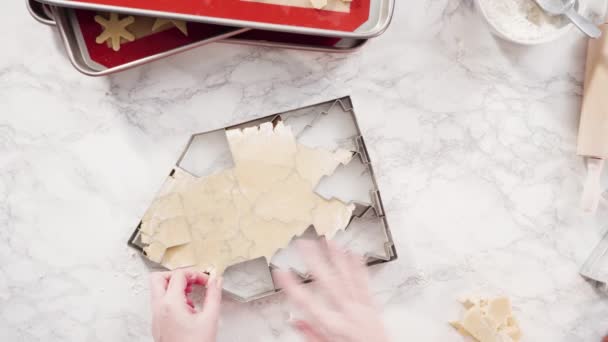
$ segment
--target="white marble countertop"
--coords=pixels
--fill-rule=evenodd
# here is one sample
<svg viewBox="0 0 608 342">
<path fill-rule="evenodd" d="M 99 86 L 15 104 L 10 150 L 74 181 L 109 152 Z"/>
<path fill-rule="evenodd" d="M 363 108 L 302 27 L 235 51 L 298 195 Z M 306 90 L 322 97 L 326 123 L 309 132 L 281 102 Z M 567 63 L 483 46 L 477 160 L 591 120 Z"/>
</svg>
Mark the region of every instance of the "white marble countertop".
<svg viewBox="0 0 608 342">
<path fill-rule="evenodd" d="M 395 20 L 388 32 L 354 55 L 335 55 L 215 44 L 107 78 L 88 78 L 73 70 L 53 29 L 35 23 L 20 0 L 3 4 L 3 44 L 0 61 L 0 338 L 5 341 L 150 341 L 146 266 L 126 245 L 126 240 L 191 133 L 209 130 L 256 117 L 351 94 L 374 161 L 400 257 L 397 262 L 374 268 L 373 288 L 395 341 L 462 341 L 446 322 L 460 316 L 458 296 L 478 293 L 510 295 L 524 331 L 524 341 L 598 341 L 608 330 L 608 301 L 578 275 L 579 268 L 603 233 L 608 211 L 605 207 L 594 217 L 586 216 L 578 209 L 584 166 L 575 148 L 586 42 L 575 30 L 559 42 L 535 48 L 512 46 L 492 37 L 468 0 L 424 0 L 398 4 Z M 286 322 L 288 310 L 281 295 L 249 304 L 224 302 L 219 341 L 299 341 Z"/>
</svg>

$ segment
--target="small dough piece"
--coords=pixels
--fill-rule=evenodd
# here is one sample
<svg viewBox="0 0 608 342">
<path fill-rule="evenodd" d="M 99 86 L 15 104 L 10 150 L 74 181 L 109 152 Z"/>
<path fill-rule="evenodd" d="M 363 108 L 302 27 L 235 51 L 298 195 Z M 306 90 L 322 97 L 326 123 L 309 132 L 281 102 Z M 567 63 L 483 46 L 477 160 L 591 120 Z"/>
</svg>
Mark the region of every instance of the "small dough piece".
<svg viewBox="0 0 608 342">
<path fill-rule="evenodd" d="M 515 317 L 511 316 L 507 318 L 506 326 L 503 327 L 499 329 L 499 330 L 504 332 L 510 336 L 513 340 L 517 340 L 521 339 L 522 333 L 518 323 Z"/>
<path fill-rule="evenodd" d="M 515 342 L 509 335 L 503 332 L 499 331 L 496 336 L 496 342 Z"/>
<path fill-rule="evenodd" d="M 516 319 L 514 319 L 516 318 L 512 316 L 507 319 L 507 326 L 518 326 L 518 323 Z"/>
<path fill-rule="evenodd" d="M 320 200 L 313 212 L 313 219 L 312 223 L 318 235 L 325 235 L 327 239 L 332 239 L 336 233 L 339 227 L 346 227 L 349 223 L 355 208 L 354 204 L 350 204 L 346 206 L 341 202 L 337 200 L 332 200 L 330 201 Z"/>
<path fill-rule="evenodd" d="M 466 308 L 464 309 L 469 309 L 473 307 L 474 306 L 478 306 L 484 310 L 487 305 L 489 300 L 483 299 L 477 296 L 472 296 L 474 297 L 467 297 L 459 299 L 459 302 Z"/>
<path fill-rule="evenodd" d="M 174 247 L 188 243 L 192 241 L 189 223 L 182 217 L 175 217 L 161 222 L 159 226 L 159 230 L 157 236 L 156 234 L 156 239 L 168 248 Z"/>
<path fill-rule="evenodd" d="M 165 246 L 161 243 L 157 241 L 152 241 L 148 246 L 144 247 L 144 251 L 146 254 L 147 258 L 154 262 L 159 263 L 161 263 L 162 260 L 166 251 L 166 246 Z"/>
<path fill-rule="evenodd" d="M 172 270 L 180 268 L 188 267 L 196 265 L 196 258 L 192 244 L 183 245 L 174 247 L 167 249 L 164 255 L 162 260 L 162 264 L 169 269 Z"/>
<path fill-rule="evenodd" d="M 461 322 L 457 321 L 450 321 L 449 324 L 458 331 L 461 335 L 471 337 L 473 337 L 463 326 Z"/>
<path fill-rule="evenodd" d="M 522 334 L 520 328 L 517 326 L 509 326 L 501 329 L 499 331 L 509 336 L 512 340 L 517 341 L 521 338 Z"/>
<path fill-rule="evenodd" d="M 175 27 L 186 36 L 188 36 L 188 33 L 187 24 L 185 21 L 177 20 L 162 18 L 157 18 L 153 25 L 152 30 L 152 32 L 155 32 L 167 25 L 171 25 Z"/>
<path fill-rule="evenodd" d="M 235 165 L 240 165 L 244 162 L 248 161 L 261 162 L 267 164 L 282 166 L 289 168 L 293 167 L 294 156 L 297 151 L 297 147 L 295 138 L 289 126 L 285 126 L 281 121 L 275 127 L 269 121 L 258 126 L 243 128 L 245 129 L 230 129 L 226 131 L 226 136 L 228 141 Z"/>
<path fill-rule="evenodd" d="M 483 313 L 479 307 L 475 306 L 465 313 L 462 323 L 463 328 L 476 339 L 481 342 L 498 342 L 496 335 L 497 329 L 498 328 L 494 322 L 486 316 Z"/>
<path fill-rule="evenodd" d="M 327 0 L 311 0 L 311 2 L 312 6 L 316 9 L 322 9 L 327 6 Z"/>
<path fill-rule="evenodd" d="M 466 309 L 462 322 L 449 322 L 460 333 L 465 336 L 472 336 L 476 341 L 483 342 L 517 342 L 521 337 L 521 331 L 517 322 L 513 316 L 510 299 L 506 297 L 499 297 L 491 299 L 486 299 L 478 297 L 470 297 L 459 300 Z"/>
<path fill-rule="evenodd" d="M 132 15 L 119 20 L 119 17 L 117 13 L 110 13 L 110 18 L 107 19 L 100 15 L 95 15 L 94 20 L 104 28 L 104 30 L 96 39 L 96 44 L 102 44 L 109 40 L 114 51 L 120 51 L 121 40 L 124 39 L 130 42 L 135 41 L 135 36 L 126 29 L 126 27 L 134 23 L 135 19 Z"/>
<path fill-rule="evenodd" d="M 490 300 L 487 306 L 487 313 L 488 317 L 492 319 L 499 327 L 507 325 L 507 319 L 512 316 L 511 305 L 509 298 L 505 297 L 500 297 L 495 299 Z"/>
</svg>

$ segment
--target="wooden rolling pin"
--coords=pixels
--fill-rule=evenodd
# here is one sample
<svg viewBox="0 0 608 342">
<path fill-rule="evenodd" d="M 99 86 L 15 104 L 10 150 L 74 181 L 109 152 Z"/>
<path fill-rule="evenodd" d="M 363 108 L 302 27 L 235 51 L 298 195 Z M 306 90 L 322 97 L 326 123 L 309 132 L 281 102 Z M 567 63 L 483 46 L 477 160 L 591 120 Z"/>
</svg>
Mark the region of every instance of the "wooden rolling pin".
<svg viewBox="0 0 608 342">
<path fill-rule="evenodd" d="M 601 199 L 602 190 L 600 184 L 600 178 L 605 159 L 608 159 L 608 23 L 600 26 L 603 34 L 601 38 L 589 40 L 588 46 L 583 99 L 579 131 L 577 153 L 587 159 L 587 177 L 584 187 L 582 204 L 584 211 L 595 212 Z"/>
</svg>

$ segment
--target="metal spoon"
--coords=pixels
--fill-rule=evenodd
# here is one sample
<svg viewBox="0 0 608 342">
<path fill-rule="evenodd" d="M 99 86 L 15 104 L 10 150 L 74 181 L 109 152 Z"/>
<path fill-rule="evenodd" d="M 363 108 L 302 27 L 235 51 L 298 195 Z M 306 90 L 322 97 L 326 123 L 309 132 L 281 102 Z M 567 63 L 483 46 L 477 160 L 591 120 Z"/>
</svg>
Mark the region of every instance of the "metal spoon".
<svg viewBox="0 0 608 342">
<path fill-rule="evenodd" d="M 576 0 L 534 0 L 538 5 L 549 14 L 555 16 L 560 15 L 564 15 L 585 34 L 593 38 L 597 38 L 601 36 L 601 30 L 589 20 L 578 13 L 575 8 Z"/>
</svg>

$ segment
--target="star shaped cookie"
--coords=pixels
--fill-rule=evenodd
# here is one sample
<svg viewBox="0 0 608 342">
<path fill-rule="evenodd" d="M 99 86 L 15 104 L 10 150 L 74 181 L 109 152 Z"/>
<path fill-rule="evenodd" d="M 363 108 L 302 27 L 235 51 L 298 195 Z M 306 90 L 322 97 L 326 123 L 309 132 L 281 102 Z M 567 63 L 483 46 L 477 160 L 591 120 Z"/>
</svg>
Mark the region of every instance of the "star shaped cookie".
<svg viewBox="0 0 608 342">
<path fill-rule="evenodd" d="M 152 30 L 152 32 L 155 32 L 166 25 L 170 24 L 175 27 L 180 31 L 186 36 L 188 36 L 187 23 L 183 21 L 161 18 L 157 18 L 153 25 Z"/>
</svg>

